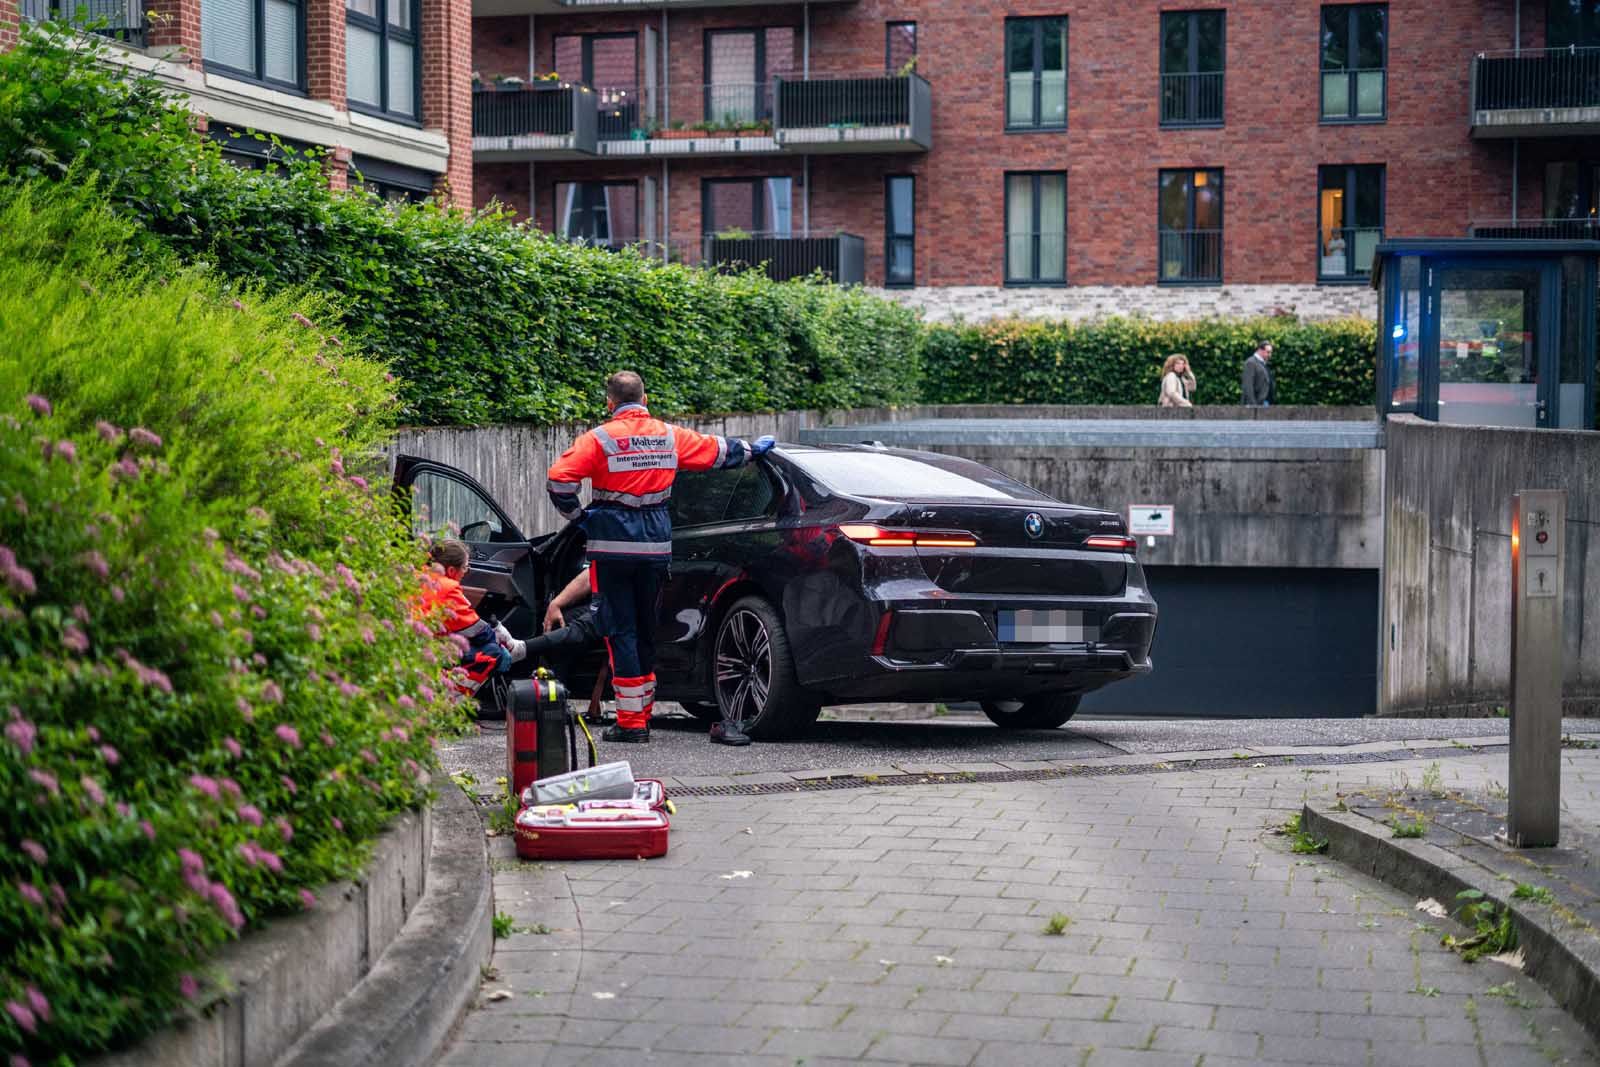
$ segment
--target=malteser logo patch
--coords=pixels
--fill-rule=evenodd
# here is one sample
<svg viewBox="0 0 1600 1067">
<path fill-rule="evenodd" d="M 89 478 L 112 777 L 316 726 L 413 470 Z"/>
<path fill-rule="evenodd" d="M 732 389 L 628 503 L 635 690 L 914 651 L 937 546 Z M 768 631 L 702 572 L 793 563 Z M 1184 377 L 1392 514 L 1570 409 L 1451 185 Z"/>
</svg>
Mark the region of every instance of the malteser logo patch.
<svg viewBox="0 0 1600 1067">
<path fill-rule="evenodd" d="M 617 440 L 619 450 L 626 452 L 667 451 L 672 451 L 672 441 L 670 436 L 659 436 L 633 435 L 629 437 L 622 437 Z"/>
</svg>

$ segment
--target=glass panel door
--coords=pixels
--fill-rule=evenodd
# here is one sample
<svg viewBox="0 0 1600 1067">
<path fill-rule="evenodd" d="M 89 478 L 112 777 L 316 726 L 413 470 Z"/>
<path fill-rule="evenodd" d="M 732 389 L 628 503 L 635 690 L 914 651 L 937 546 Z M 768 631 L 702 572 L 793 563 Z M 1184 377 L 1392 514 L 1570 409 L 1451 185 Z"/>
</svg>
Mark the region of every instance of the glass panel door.
<svg viewBox="0 0 1600 1067">
<path fill-rule="evenodd" d="M 1545 310 L 1544 269 L 1533 267 L 1453 265 L 1433 270 L 1438 316 L 1438 377 L 1437 418 L 1439 422 L 1496 426 L 1535 427 L 1544 423 L 1540 368 L 1546 326 L 1541 317 Z"/>
<path fill-rule="evenodd" d="M 708 63 L 709 77 L 706 89 L 705 120 L 730 126 L 753 122 L 758 118 L 757 99 L 758 66 L 756 33 L 752 31 L 713 31 L 708 34 L 709 52 Z"/>
</svg>

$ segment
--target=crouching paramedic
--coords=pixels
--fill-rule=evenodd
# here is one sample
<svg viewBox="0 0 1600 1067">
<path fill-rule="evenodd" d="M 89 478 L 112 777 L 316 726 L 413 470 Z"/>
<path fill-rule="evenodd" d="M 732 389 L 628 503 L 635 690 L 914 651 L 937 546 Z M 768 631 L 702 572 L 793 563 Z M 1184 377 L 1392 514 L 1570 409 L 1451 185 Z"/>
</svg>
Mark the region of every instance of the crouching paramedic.
<svg viewBox="0 0 1600 1067">
<path fill-rule="evenodd" d="M 607 741 L 648 742 L 655 690 L 653 631 L 658 590 L 671 560 L 671 525 L 668 504 L 676 471 L 737 467 L 772 448 L 774 439 L 768 435 L 753 442 L 701 434 L 657 420 L 648 413 L 643 380 L 633 371 L 619 371 L 608 378 L 606 402 L 610 417 L 602 426 L 582 434 L 548 471 L 548 492 L 558 511 L 569 520 L 579 522 L 586 533 L 591 586 L 595 594 L 595 619 L 609 651 L 617 709 L 617 724 L 602 735 Z M 582 509 L 578 495 L 584 478 L 592 482 L 591 504 Z"/>
</svg>

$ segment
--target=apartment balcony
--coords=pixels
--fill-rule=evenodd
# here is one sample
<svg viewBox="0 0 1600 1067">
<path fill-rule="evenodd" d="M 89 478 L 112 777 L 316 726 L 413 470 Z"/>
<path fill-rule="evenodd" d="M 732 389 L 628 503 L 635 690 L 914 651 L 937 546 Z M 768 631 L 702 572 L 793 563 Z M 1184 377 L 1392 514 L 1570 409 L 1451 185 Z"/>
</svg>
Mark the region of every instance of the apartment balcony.
<svg viewBox="0 0 1600 1067">
<path fill-rule="evenodd" d="M 1600 133 L 1600 48 L 1573 48 L 1484 52 L 1473 57 L 1471 71 L 1470 121 L 1472 136 L 1483 138 L 1582 136 Z"/>
<path fill-rule="evenodd" d="M 669 86 L 606 86 L 595 89 L 599 104 L 599 155 L 607 157 L 666 157 L 671 158 L 776 154 L 781 150 L 773 134 L 773 85 L 766 83 L 669 84 Z"/>
<path fill-rule="evenodd" d="M 1600 240 L 1600 219 L 1591 217 L 1571 219 L 1502 219 L 1474 221 L 1469 228 L 1469 236 L 1476 238 L 1542 241 Z"/>
<path fill-rule="evenodd" d="M 931 148 L 931 88 L 926 80 L 916 74 L 800 79 L 775 79 L 773 124 L 777 143 L 787 150 L 810 153 L 924 152 Z"/>
<path fill-rule="evenodd" d="M 1222 231 L 1218 229 L 1160 229 L 1159 234 L 1159 283 L 1164 285 L 1207 284 L 1219 284 L 1222 279 Z"/>
<path fill-rule="evenodd" d="M 703 264 L 723 268 L 759 267 L 775 280 L 782 281 L 809 276 L 818 271 L 837 284 L 864 284 L 865 242 L 860 236 L 844 234 L 822 237 L 802 237 L 790 235 L 724 235 L 706 235 L 704 241 Z"/>
<path fill-rule="evenodd" d="M 506 162 L 593 158 L 597 143 L 597 95 L 587 86 L 549 83 L 476 88 L 473 94 L 473 155 L 479 162 Z"/>
<path fill-rule="evenodd" d="M 519 15 L 549 15 L 598 13 L 647 12 L 655 16 L 664 9 L 668 12 L 700 8 L 767 6 L 800 7 L 807 0 L 473 0 L 472 16 Z M 810 0 L 812 4 L 826 3 L 831 6 L 849 0 Z"/>
<path fill-rule="evenodd" d="M 146 21 L 140 0 L 20 0 L 19 9 L 22 19 L 33 22 L 69 21 L 82 28 L 142 48 L 146 43 Z"/>
</svg>

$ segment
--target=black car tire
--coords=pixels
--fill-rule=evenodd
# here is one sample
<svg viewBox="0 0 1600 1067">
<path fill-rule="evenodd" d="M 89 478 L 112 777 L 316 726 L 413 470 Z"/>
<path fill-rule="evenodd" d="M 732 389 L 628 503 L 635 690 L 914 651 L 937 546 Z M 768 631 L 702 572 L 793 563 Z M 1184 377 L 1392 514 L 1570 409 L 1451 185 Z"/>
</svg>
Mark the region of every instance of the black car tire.
<svg viewBox="0 0 1600 1067">
<path fill-rule="evenodd" d="M 1056 729 L 1071 719 L 1078 709 L 1082 698 L 1081 694 L 1044 694 L 1021 700 L 997 701 L 982 701 L 982 710 L 992 722 L 1004 729 Z"/>
<path fill-rule="evenodd" d="M 680 701 L 680 705 L 692 716 L 701 722 L 713 723 L 721 720 L 722 716 L 718 704 L 714 702 Z"/>
<path fill-rule="evenodd" d="M 734 603 L 720 620 L 712 650 L 712 680 L 720 717 L 740 717 L 745 732 L 754 739 L 763 740 L 795 736 L 813 724 L 820 713 L 820 702 L 810 697 L 798 684 L 792 655 L 782 621 L 770 604 L 758 597 L 745 597 Z M 741 703 L 740 715 L 726 716 L 735 698 Z M 740 668 L 745 668 L 743 677 L 734 676 Z"/>
</svg>

